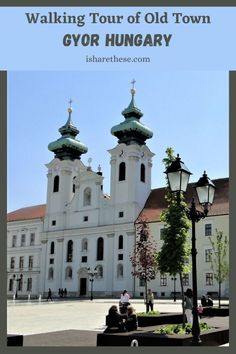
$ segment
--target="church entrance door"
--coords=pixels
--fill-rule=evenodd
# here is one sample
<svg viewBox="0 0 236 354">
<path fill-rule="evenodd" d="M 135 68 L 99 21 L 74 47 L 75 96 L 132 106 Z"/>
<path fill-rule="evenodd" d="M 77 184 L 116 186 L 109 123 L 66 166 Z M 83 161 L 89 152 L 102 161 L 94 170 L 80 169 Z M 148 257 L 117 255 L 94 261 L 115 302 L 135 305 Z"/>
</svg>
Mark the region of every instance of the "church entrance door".
<svg viewBox="0 0 236 354">
<path fill-rule="evenodd" d="M 80 296 L 84 296 L 86 295 L 87 287 L 87 278 L 80 278 Z"/>
</svg>

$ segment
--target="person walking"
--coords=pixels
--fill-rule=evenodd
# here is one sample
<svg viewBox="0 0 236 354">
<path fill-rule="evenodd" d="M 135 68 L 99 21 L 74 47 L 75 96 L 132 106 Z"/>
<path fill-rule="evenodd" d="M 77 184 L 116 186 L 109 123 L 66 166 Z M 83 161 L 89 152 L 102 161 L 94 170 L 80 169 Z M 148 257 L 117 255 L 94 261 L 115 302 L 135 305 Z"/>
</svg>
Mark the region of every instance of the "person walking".
<svg viewBox="0 0 236 354">
<path fill-rule="evenodd" d="M 152 289 L 148 289 L 146 303 L 146 309 L 148 313 L 150 308 L 151 311 L 153 311 L 154 301 L 154 295 L 152 291 L 150 290 Z"/>
<path fill-rule="evenodd" d="M 188 323 L 192 324 L 193 320 L 192 310 L 193 308 L 193 304 L 192 300 L 193 294 L 192 289 L 188 288 L 185 293 L 185 299 L 184 304 L 185 312 L 187 320 Z"/>
<path fill-rule="evenodd" d="M 48 291 L 47 301 L 50 299 L 52 302 L 52 293 L 50 287 Z"/>
<path fill-rule="evenodd" d="M 64 292 L 64 296 L 67 297 L 67 289 L 65 287 Z"/>
</svg>

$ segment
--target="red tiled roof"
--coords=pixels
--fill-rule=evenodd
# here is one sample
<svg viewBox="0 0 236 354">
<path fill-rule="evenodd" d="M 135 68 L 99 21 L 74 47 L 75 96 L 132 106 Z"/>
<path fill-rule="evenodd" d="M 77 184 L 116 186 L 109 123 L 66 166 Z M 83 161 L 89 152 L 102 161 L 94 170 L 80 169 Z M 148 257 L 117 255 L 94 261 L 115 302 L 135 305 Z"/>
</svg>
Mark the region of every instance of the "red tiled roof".
<svg viewBox="0 0 236 354">
<path fill-rule="evenodd" d="M 146 219 L 151 222 L 156 221 L 160 221 L 160 215 L 163 209 L 167 209 L 167 203 L 165 199 L 166 189 L 165 187 L 152 190 L 140 215 Z M 212 180 L 216 187 L 215 193 L 214 202 L 208 214 L 208 216 L 229 214 L 229 178 L 224 178 L 220 179 Z M 198 204 L 198 200 L 195 189 L 193 188 L 194 182 L 188 185 L 186 193 L 186 200 L 189 206 L 193 197 L 195 198 L 195 200 L 197 209 L 201 210 L 201 206 Z"/>
<path fill-rule="evenodd" d="M 8 213 L 7 217 L 7 221 L 10 222 L 15 221 L 28 220 L 32 219 L 43 218 L 45 215 L 46 209 L 46 205 L 44 204 L 40 205 L 22 208 L 12 212 Z"/>
</svg>

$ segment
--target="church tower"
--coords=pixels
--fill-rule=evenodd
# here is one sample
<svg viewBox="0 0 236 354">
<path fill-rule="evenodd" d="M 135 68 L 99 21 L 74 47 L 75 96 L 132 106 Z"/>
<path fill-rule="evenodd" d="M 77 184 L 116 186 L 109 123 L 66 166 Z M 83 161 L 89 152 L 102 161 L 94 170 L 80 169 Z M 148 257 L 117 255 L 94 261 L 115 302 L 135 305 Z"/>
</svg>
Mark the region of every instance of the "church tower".
<svg viewBox="0 0 236 354">
<path fill-rule="evenodd" d="M 80 159 L 82 154 L 87 153 L 87 147 L 76 138 L 79 132 L 79 131 L 73 124 L 71 116 L 72 115 L 71 100 L 70 101 L 70 106 L 68 110 L 69 115 L 66 123 L 59 130 L 61 137 L 55 141 L 52 142 L 48 145 L 48 149 L 54 153 L 54 158 L 50 163 L 46 165 L 48 169 L 47 208 L 46 212 L 45 225 L 46 230 L 50 231 L 54 230 L 63 229 L 65 226 L 65 213 L 66 207 L 73 197 L 75 192 L 75 186 L 74 181 L 79 172 L 84 170 L 85 168 Z"/>
<path fill-rule="evenodd" d="M 115 223 L 133 222 L 141 211 L 151 191 L 151 176 L 152 158 L 154 155 L 146 145 L 146 140 L 151 138 L 153 135 L 152 131 L 139 120 L 144 115 L 134 102 L 135 90 L 134 85 L 135 81 L 133 79 L 131 93 L 131 101 L 128 107 L 121 112 L 125 120 L 111 129 L 111 134 L 118 138 L 118 145 L 109 151 L 111 158 L 110 162 L 111 166 L 111 202 L 115 211 L 115 215 L 114 219 Z"/>
</svg>

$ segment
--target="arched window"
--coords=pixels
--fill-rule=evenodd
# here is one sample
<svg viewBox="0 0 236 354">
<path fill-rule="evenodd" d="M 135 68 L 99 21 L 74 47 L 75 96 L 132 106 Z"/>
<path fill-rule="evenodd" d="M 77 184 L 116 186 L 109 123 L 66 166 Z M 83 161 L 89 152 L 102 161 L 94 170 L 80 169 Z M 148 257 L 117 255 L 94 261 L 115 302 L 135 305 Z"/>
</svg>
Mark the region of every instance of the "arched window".
<svg viewBox="0 0 236 354">
<path fill-rule="evenodd" d="M 59 190 L 59 177 L 57 174 L 54 178 L 53 192 L 58 192 Z"/>
<path fill-rule="evenodd" d="M 65 270 L 65 279 L 72 279 L 72 269 L 69 265 Z"/>
<path fill-rule="evenodd" d="M 83 251 L 87 251 L 88 249 L 88 243 L 87 239 L 83 239 L 82 242 L 82 248 L 81 246 L 82 250 Z"/>
<path fill-rule="evenodd" d="M 104 241 L 102 237 L 99 237 L 97 241 L 97 260 L 103 260 L 104 243 Z"/>
<path fill-rule="evenodd" d="M 67 246 L 67 262 L 72 262 L 73 254 L 73 241 L 71 240 L 69 240 Z"/>
<path fill-rule="evenodd" d="M 121 181 L 125 180 L 126 176 L 126 167 L 125 162 L 121 162 L 119 166 L 119 181 Z"/>
<path fill-rule="evenodd" d="M 50 249 L 50 254 L 54 254 L 55 249 L 55 245 L 54 242 L 51 242 Z"/>
<path fill-rule="evenodd" d="M 119 236 L 118 245 L 118 249 L 123 249 L 123 236 L 121 235 Z"/>
<path fill-rule="evenodd" d="M 96 268 L 97 272 L 97 278 L 103 278 L 103 269 L 102 265 L 98 265 Z"/>
<path fill-rule="evenodd" d="M 140 180 L 143 182 L 145 182 L 145 165 L 142 163 L 140 167 Z"/>
<path fill-rule="evenodd" d="M 84 194 L 83 205 L 86 206 L 92 205 L 91 204 L 91 188 L 87 187 L 86 189 L 85 187 Z"/>
<path fill-rule="evenodd" d="M 117 278 L 122 278 L 123 276 L 123 265 L 122 264 L 118 264 L 117 267 Z"/>
<path fill-rule="evenodd" d="M 51 266 L 48 271 L 48 280 L 53 280 L 54 272 L 54 270 Z"/>
<path fill-rule="evenodd" d="M 74 178 L 73 176 L 72 190 L 73 193 L 75 193 L 75 182 L 74 184 L 76 176 Z"/>
</svg>

